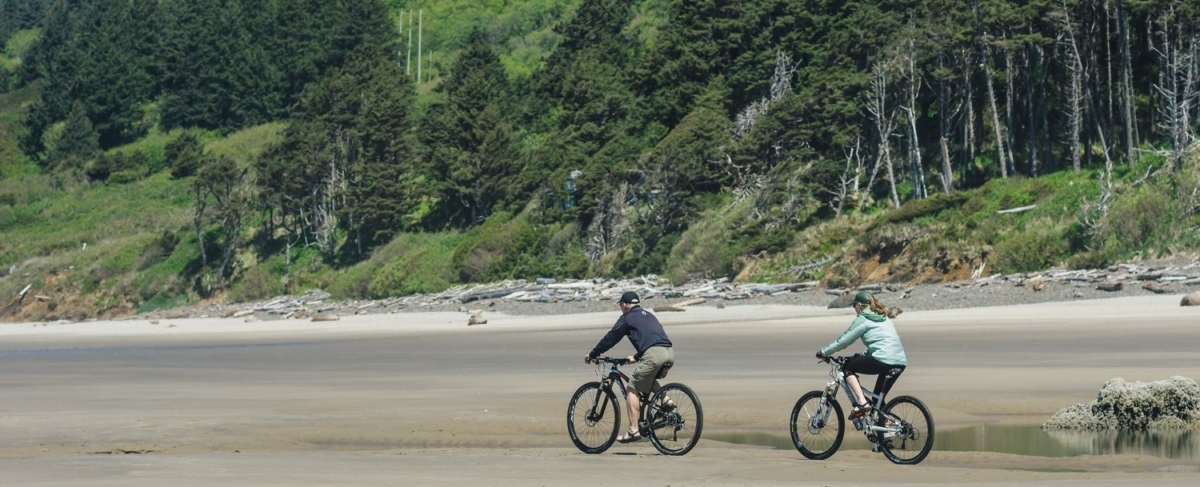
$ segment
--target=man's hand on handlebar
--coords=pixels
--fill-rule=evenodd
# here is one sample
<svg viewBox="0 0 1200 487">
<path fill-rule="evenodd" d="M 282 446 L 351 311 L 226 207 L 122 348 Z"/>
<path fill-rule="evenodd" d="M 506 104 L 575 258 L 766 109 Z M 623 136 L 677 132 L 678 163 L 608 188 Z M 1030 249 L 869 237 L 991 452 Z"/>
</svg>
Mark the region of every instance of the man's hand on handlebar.
<svg viewBox="0 0 1200 487">
<path fill-rule="evenodd" d="M 824 362 L 828 362 L 829 358 L 828 357 L 823 355 L 821 352 L 817 352 L 815 356 L 819 361 Z"/>
<path fill-rule="evenodd" d="M 592 364 L 595 359 L 589 355 L 587 356 L 585 356 L 584 361 L 585 364 Z"/>
</svg>

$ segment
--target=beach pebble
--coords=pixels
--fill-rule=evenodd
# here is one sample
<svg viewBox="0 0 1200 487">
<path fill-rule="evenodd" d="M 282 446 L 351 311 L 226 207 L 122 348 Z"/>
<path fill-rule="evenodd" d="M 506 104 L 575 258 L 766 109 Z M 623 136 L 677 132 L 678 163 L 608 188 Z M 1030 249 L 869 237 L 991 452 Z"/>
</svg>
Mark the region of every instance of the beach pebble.
<svg viewBox="0 0 1200 487">
<path fill-rule="evenodd" d="M 1200 306 L 1200 291 L 1196 291 L 1185 296 L 1183 298 L 1180 305 L 1183 306 Z"/>
<path fill-rule="evenodd" d="M 473 314 L 469 317 L 467 325 L 469 326 L 482 324 L 486 324 L 487 320 L 479 314 Z"/>
</svg>

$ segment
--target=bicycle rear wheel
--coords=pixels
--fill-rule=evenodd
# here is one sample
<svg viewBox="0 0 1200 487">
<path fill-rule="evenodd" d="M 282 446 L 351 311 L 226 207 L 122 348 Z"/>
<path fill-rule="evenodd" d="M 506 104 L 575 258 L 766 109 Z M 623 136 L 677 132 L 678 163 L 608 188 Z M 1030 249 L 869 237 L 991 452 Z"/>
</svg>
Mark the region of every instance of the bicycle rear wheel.
<svg viewBox="0 0 1200 487">
<path fill-rule="evenodd" d="M 694 448 L 700 437 L 703 425 L 703 412 L 696 394 L 687 386 L 677 383 L 673 383 L 661 387 L 644 410 L 647 415 L 648 433 L 652 443 L 659 452 L 666 455 L 684 455 Z"/>
<path fill-rule="evenodd" d="M 931 450 L 934 438 L 934 424 L 929 410 L 920 400 L 910 396 L 899 396 L 888 402 L 884 409 L 884 421 L 891 431 L 878 433 L 880 447 L 885 456 L 894 463 L 911 465 L 921 462 Z M 899 425 L 889 423 L 899 420 Z"/>
<path fill-rule="evenodd" d="M 599 382 L 594 381 L 582 385 L 574 394 L 570 402 L 567 414 L 567 427 L 572 441 L 583 453 L 594 454 L 603 452 L 611 446 L 617 437 L 620 424 L 620 413 L 616 398 L 611 389 L 601 389 Z"/>
<path fill-rule="evenodd" d="M 790 426 L 792 441 L 799 452 L 807 458 L 817 460 L 823 460 L 830 457 L 836 452 L 844 438 L 845 420 L 839 403 L 832 396 L 823 402 L 824 395 L 822 391 L 812 391 L 803 395 L 797 402 L 791 414 Z"/>
</svg>

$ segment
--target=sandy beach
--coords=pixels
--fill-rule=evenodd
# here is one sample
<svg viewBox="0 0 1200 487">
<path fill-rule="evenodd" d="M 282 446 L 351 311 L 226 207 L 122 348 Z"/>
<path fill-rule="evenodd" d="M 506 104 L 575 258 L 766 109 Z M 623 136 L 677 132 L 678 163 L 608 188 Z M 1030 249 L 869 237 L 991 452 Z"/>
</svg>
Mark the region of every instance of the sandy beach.
<svg viewBox="0 0 1200 487">
<path fill-rule="evenodd" d="M 994 446 L 1002 432 L 1029 431 L 1063 407 L 1092 400 L 1106 380 L 1153 381 L 1176 375 L 1200 379 L 1200 309 L 1179 307 L 1180 295 L 1138 295 L 1113 298 L 935 310 L 908 310 L 897 319 L 911 365 L 892 393 L 918 396 L 932 409 L 939 436 L 968 444 L 938 446 L 920 466 L 898 466 L 850 440 L 829 460 L 811 462 L 787 445 L 787 419 L 795 400 L 804 392 L 822 387 L 829 371 L 810 357 L 849 324 L 850 312 L 809 305 L 753 303 L 691 307 L 685 312 L 659 314 L 676 345 L 677 363 L 669 379 L 689 384 L 699 395 L 705 408 L 704 437 L 686 457 L 662 457 L 647 442 L 616 446 L 601 455 L 585 455 L 571 446 L 564 417 L 571 393 L 597 373 L 581 359 L 619 315 L 601 304 L 568 314 L 487 314 L 488 324 L 468 327 L 466 313 L 449 311 L 347 316 L 332 322 L 289 320 L 247 322 L 241 319 L 152 319 L 59 324 L 0 323 L 0 485 L 43 486 L 90 485 L 502 485 L 674 485 L 925 485 L 1196 485 L 1200 480 L 1200 431 L 1106 447 L 1104 438 L 1064 438 L 1060 451 L 1019 452 L 1029 433 L 1014 437 L 1007 449 Z M 628 353 L 632 348 L 623 342 L 613 352 Z"/>
</svg>

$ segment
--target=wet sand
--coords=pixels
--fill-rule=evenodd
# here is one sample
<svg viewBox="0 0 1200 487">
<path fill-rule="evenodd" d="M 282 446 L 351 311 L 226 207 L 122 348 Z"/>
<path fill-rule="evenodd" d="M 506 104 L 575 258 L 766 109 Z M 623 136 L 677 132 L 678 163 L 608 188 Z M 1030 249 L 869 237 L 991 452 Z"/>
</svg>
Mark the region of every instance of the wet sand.
<svg viewBox="0 0 1200 487">
<path fill-rule="evenodd" d="M 583 455 L 570 444 L 564 417 L 570 393 L 597 374 L 581 359 L 617 317 L 617 311 L 539 316 L 488 314 L 489 324 L 468 327 L 463 313 L 409 313 L 347 317 L 335 322 L 272 321 L 247 323 L 237 319 L 138 320 L 65 324 L 0 323 L 0 485 L 56 486 L 61 485 L 628 485 L 632 475 L 648 485 L 859 485 L 872 483 L 971 485 L 1194 485 L 1200 481 L 1200 460 L 1139 453 L 1050 457 L 937 449 L 919 466 L 896 466 L 868 450 L 848 445 L 827 461 L 807 461 L 793 449 L 731 443 L 739 437 L 787 436 L 787 416 L 800 394 L 823 386 L 828 369 L 809 357 L 849 324 L 849 311 L 800 306 L 748 305 L 720 309 L 704 306 L 659 315 L 676 345 L 677 363 L 669 378 L 696 389 L 705 409 L 704 438 L 687 457 L 661 457 L 648 442 L 615 446 L 602 455 Z M 916 395 L 930 406 L 939 432 L 982 425 L 1036 425 L 1063 407 L 1092 400 L 1106 380 L 1150 381 L 1177 375 L 1200 379 L 1200 309 L 1178 307 L 1180 296 L 1146 296 L 1096 300 L 904 313 L 897 321 L 911 364 L 892 393 Z M 628 354 L 631 348 L 624 342 L 613 351 Z"/>
</svg>

